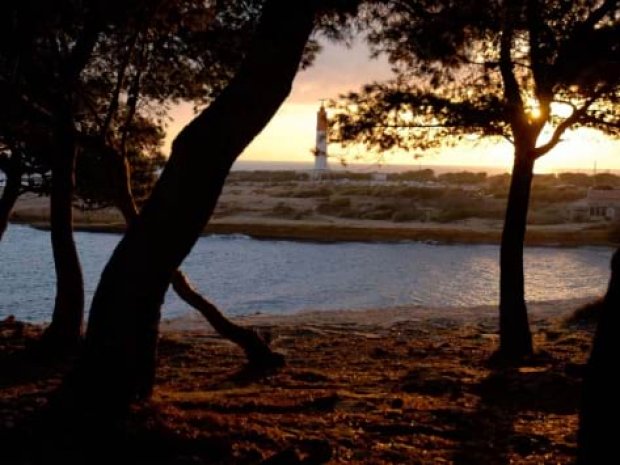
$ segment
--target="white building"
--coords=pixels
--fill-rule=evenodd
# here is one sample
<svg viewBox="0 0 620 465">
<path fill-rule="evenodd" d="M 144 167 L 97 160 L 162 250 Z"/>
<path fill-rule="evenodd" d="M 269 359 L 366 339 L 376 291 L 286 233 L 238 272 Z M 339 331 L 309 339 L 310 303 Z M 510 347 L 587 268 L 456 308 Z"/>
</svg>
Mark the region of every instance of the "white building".
<svg viewBox="0 0 620 465">
<path fill-rule="evenodd" d="M 319 180 L 325 178 L 329 171 L 327 160 L 328 152 L 327 154 L 328 134 L 328 121 L 326 111 L 322 103 L 317 115 L 316 140 L 316 144 L 314 153 L 315 157 L 315 161 L 312 179 Z"/>
<path fill-rule="evenodd" d="M 609 221 L 620 220 L 620 189 L 594 187 L 588 189 L 587 196 L 571 204 L 568 210 L 569 221 Z"/>
</svg>

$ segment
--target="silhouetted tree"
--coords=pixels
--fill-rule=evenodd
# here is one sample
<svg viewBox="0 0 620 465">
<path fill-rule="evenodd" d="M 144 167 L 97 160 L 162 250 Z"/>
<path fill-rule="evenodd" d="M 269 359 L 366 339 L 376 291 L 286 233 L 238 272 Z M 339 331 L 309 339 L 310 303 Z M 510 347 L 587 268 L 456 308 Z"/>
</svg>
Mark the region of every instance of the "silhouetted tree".
<svg viewBox="0 0 620 465">
<path fill-rule="evenodd" d="M 86 151 L 90 156 L 84 158 L 83 168 L 90 168 L 91 176 L 83 177 L 79 191 L 83 200 L 87 196 L 88 202 L 98 205 L 116 204 L 129 224 L 138 215 L 138 206 L 149 194 L 153 183 L 152 162 L 158 167 L 161 157 L 145 155 L 158 152 L 163 134 L 141 109 L 146 104 L 157 104 L 158 112 L 162 112 L 170 102 L 179 99 L 190 99 L 197 105 L 207 103 L 228 80 L 241 58 L 245 49 L 244 41 L 248 40 L 258 17 L 258 8 L 263 1 L 251 2 L 232 2 L 223 7 L 211 9 L 203 21 L 210 21 L 206 44 L 200 41 L 205 26 L 199 19 L 187 13 L 179 17 L 168 10 L 158 12 L 157 20 L 148 26 L 150 42 L 170 41 L 172 45 L 163 47 L 166 51 L 149 59 L 141 59 L 134 63 L 120 53 L 110 92 L 111 99 L 105 94 L 103 99 L 101 125 L 93 125 L 99 136 L 90 137 L 91 150 Z M 178 271 L 173 275 L 173 288 L 184 301 L 198 310 L 221 335 L 239 345 L 245 351 L 249 362 L 263 366 L 279 366 L 283 360 L 281 355 L 273 353 L 266 342 L 255 331 L 243 328 L 229 321 L 215 306 L 195 290 L 182 272 Z M 317 47 L 305 47 L 304 65 L 311 62 Z M 196 73 L 193 61 L 201 61 L 200 75 Z M 159 55 L 173 61 L 173 66 L 166 65 Z M 182 77 L 179 86 L 168 81 Z M 127 94 L 124 102 L 119 102 L 121 91 Z M 191 61 L 183 62 L 183 54 L 193 57 Z M 189 34 L 188 29 L 195 29 L 194 34 Z M 146 164 L 142 169 L 137 163 Z M 138 200 L 133 196 L 138 191 Z M 194 12 L 199 11 L 197 3 Z M 188 51 L 178 44 L 184 44 Z M 127 89 L 123 91 L 124 82 Z"/>
<path fill-rule="evenodd" d="M 123 412 L 132 400 L 149 395 L 153 386 L 160 306 L 173 274 L 198 238 L 214 209 L 227 175 L 235 159 L 268 122 L 290 91 L 291 84 L 300 64 L 308 37 L 312 30 L 318 2 L 289 2 L 285 0 L 268 0 L 263 8 L 260 23 L 242 64 L 233 79 L 213 103 L 182 130 L 173 143 L 171 156 L 152 194 L 136 219 L 131 223 L 104 270 L 91 307 L 84 354 L 78 375 L 77 393 L 101 414 L 112 415 Z"/>
<path fill-rule="evenodd" d="M 341 141 L 363 143 L 376 149 L 407 148 L 429 149 L 455 143 L 472 135 L 508 139 L 514 145 L 514 162 L 501 243 L 500 312 L 500 355 L 510 359 L 518 359 L 533 352 L 524 293 L 523 247 L 534 162 L 554 148 L 569 128 L 578 126 L 595 128 L 610 134 L 618 135 L 620 120 L 618 105 L 619 48 L 618 2 L 614 0 L 600 2 L 527 0 L 440 2 L 394 0 L 376 3 L 367 9 L 362 19 L 369 32 L 369 40 L 378 53 L 386 52 L 398 75 L 394 82 L 367 85 L 361 92 L 346 95 L 338 105 L 341 111 L 335 118 L 336 138 Z"/>
<path fill-rule="evenodd" d="M 28 122 L 34 118 L 47 128 L 47 149 L 37 152 L 49 162 L 51 173 L 51 216 L 52 241 L 57 272 L 57 296 L 52 321 L 42 340 L 49 347 L 74 346 L 80 337 L 83 311 L 83 286 L 77 253 L 72 235 L 72 205 L 74 194 L 76 160 L 79 153 L 81 180 L 77 193 L 84 205 L 97 206 L 102 204 L 101 187 L 105 185 L 105 173 L 96 171 L 96 151 L 89 150 L 95 135 L 120 149 L 134 167 L 134 187 L 141 200 L 147 195 L 154 181 L 155 171 L 163 161 L 156 150 L 163 137 L 162 122 L 171 103 L 184 99 L 199 105 L 208 102 L 227 82 L 242 56 L 244 44 L 255 25 L 260 2 L 230 2 L 223 8 L 196 0 L 176 0 L 157 2 L 136 2 L 120 5 L 114 2 L 67 2 L 49 15 L 36 16 L 32 21 L 28 15 L 33 6 L 41 6 L 40 11 L 46 12 L 46 6 L 34 0 L 23 5 L 5 4 L 6 46 L 0 53 L 2 95 L 10 124 L 3 124 L 0 130 L 5 137 L 29 139 L 32 126 L 17 124 L 26 116 Z M 7 219 L 16 197 L 14 188 L 22 159 L 12 154 L 3 158 L 11 180 L 1 207 Z M 12 36 L 17 38 L 18 46 L 8 45 Z M 150 156 L 138 156 L 149 152 L 144 147 L 150 147 Z M 47 92 L 42 89 L 43 85 L 52 88 Z M 132 14 L 139 9 L 141 15 Z"/>
<path fill-rule="evenodd" d="M 616 432 L 615 425 L 620 414 L 617 397 L 620 390 L 620 382 L 616 373 L 617 355 L 620 351 L 620 341 L 616 334 L 620 324 L 620 250 L 616 250 L 611 262 L 611 276 L 600 315 L 591 354 L 585 372 L 578 440 L 579 444 L 578 457 L 578 465 L 601 465 L 610 463 L 610 458 L 617 455 Z"/>
<path fill-rule="evenodd" d="M 139 211 L 138 203 L 133 194 L 133 186 L 144 188 L 144 182 L 132 182 L 132 165 L 129 161 L 127 152 L 122 153 L 102 143 L 100 139 L 90 140 L 89 155 L 93 168 L 92 176 L 85 177 L 89 180 L 95 179 L 100 182 L 95 186 L 88 185 L 88 197 L 90 201 L 99 204 L 116 206 L 122 214 L 128 224 L 137 218 Z M 256 331 L 242 327 L 228 320 L 215 305 L 194 289 L 188 279 L 181 271 L 177 269 L 172 278 L 172 285 L 175 292 L 188 304 L 200 312 L 220 335 L 238 345 L 243 349 L 250 364 L 255 367 L 270 368 L 281 366 L 284 361 L 283 356 L 272 351 L 267 343 Z M 134 158 L 141 159 L 149 158 L 135 153 Z"/>
</svg>

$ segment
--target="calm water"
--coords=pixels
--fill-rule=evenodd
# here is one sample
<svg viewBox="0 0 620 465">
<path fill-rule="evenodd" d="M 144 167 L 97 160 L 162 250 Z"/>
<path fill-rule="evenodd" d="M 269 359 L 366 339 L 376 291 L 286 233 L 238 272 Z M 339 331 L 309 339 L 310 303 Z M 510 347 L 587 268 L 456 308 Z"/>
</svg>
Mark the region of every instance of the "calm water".
<svg viewBox="0 0 620 465">
<path fill-rule="evenodd" d="M 498 247 L 487 245 L 435 245 L 419 243 L 352 243 L 320 244 L 283 241 L 259 241 L 240 236 L 214 236 L 200 239 L 183 267 L 193 282 L 229 314 L 268 313 L 287 313 L 308 309 L 320 310 L 395 306 L 403 304 L 422 304 L 432 306 L 466 306 L 497 303 Z M 0 318 L 13 314 L 23 320 L 40 321 L 49 319 L 54 297 L 54 273 L 48 233 L 12 224 L 0 246 Z M 608 276 L 608 263 L 613 250 L 601 247 L 575 248 L 526 248 L 526 293 L 529 300 L 544 300 L 592 296 L 604 292 Z M 89 301 L 97 283 L 100 272 L 120 236 L 110 234 L 76 233 L 81 256 Z M 190 310 L 170 292 L 166 300 L 164 316 L 168 318 L 186 314 Z"/>
</svg>

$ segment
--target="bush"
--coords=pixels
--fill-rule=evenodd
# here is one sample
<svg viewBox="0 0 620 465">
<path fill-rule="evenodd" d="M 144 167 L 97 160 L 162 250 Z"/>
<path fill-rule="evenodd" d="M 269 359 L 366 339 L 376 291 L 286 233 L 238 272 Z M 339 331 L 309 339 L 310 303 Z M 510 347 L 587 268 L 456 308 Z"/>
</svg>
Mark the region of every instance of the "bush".
<svg viewBox="0 0 620 465">
<path fill-rule="evenodd" d="M 463 172 L 448 173 L 442 174 L 438 176 L 438 180 L 448 184 L 479 184 L 484 182 L 487 178 L 487 174 L 484 172 L 472 173 L 474 172 L 461 171 Z"/>
<path fill-rule="evenodd" d="M 468 198 L 463 195 L 459 196 L 453 196 L 443 202 L 439 207 L 441 209 L 433 218 L 439 222 L 451 222 L 471 218 L 494 219 L 503 219 L 505 212 L 505 205 L 498 205 L 498 202 L 487 202 L 483 200 Z"/>
<path fill-rule="evenodd" d="M 485 191 L 489 194 L 496 198 L 506 198 L 508 194 L 510 183 L 511 176 L 507 173 L 503 173 L 503 174 L 491 176 L 487 178 L 486 187 Z"/>
<path fill-rule="evenodd" d="M 355 217 L 352 209 L 351 208 L 351 202 L 349 198 L 343 197 L 337 197 L 335 198 L 331 198 L 327 201 L 322 202 L 317 205 L 316 211 L 321 214 L 332 216 L 347 217 Z"/>
<path fill-rule="evenodd" d="M 393 208 L 385 206 L 378 206 L 377 208 L 365 212 L 360 215 L 360 218 L 364 219 L 373 220 L 391 220 L 395 212 Z"/>
<path fill-rule="evenodd" d="M 575 310 L 574 313 L 567 318 L 566 323 L 570 325 L 575 325 L 586 324 L 584 325 L 596 324 L 604 307 L 604 300 L 602 297 L 585 304 Z"/>
<path fill-rule="evenodd" d="M 532 203 L 551 203 L 570 202 L 586 197 L 586 190 L 582 188 L 572 188 L 568 189 L 553 187 L 542 185 L 533 185 L 531 195 Z"/>
<path fill-rule="evenodd" d="M 531 210 L 528 215 L 528 224 L 537 225 L 552 225 L 565 223 L 564 215 L 562 210 L 558 209 L 547 209 L 543 210 Z"/>
<path fill-rule="evenodd" d="M 300 181 L 305 181 L 309 180 L 309 174 L 305 172 L 300 172 L 289 170 L 279 171 L 255 170 L 253 171 L 233 171 L 229 174 L 228 179 L 229 182 L 265 182 L 276 183 Z"/>
<path fill-rule="evenodd" d="M 407 186 L 409 187 L 403 187 L 398 189 L 395 196 L 404 198 L 422 200 L 426 200 L 438 198 L 444 194 L 444 190 L 435 188 L 430 188 Z"/>
<path fill-rule="evenodd" d="M 274 206 L 271 211 L 271 213 L 277 216 L 284 217 L 290 217 L 296 214 L 297 210 L 289 205 L 286 204 L 282 202 L 280 202 Z"/>
<path fill-rule="evenodd" d="M 315 187 L 317 188 L 301 189 L 293 191 L 288 194 L 290 197 L 299 198 L 329 197 L 332 194 L 332 190 L 327 187 Z"/>
<path fill-rule="evenodd" d="M 422 170 L 407 171 L 400 173 L 392 173 L 388 174 L 388 179 L 391 181 L 408 181 L 427 182 L 434 181 L 435 179 L 434 171 L 430 169 L 420 169 Z"/>
<path fill-rule="evenodd" d="M 466 208 L 446 208 L 437 213 L 434 217 L 434 220 L 441 223 L 445 223 L 467 219 L 476 216 L 474 211 L 470 209 Z"/>
<path fill-rule="evenodd" d="M 350 207 L 351 205 L 351 201 L 349 198 L 345 197 L 330 197 L 329 203 L 332 207 L 337 208 L 343 208 Z"/>
<path fill-rule="evenodd" d="M 373 196 L 374 189 L 369 186 L 338 186 L 337 191 L 340 195 L 363 196 Z"/>
<path fill-rule="evenodd" d="M 423 220 L 425 217 L 425 212 L 415 209 L 409 209 L 405 210 L 396 211 L 392 216 L 392 221 L 397 222 L 405 222 Z"/>
<path fill-rule="evenodd" d="M 558 180 L 561 184 L 565 184 L 582 187 L 589 187 L 593 185 L 593 181 L 591 177 L 584 173 L 578 173 L 567 172 L 563 173 L 558 173 Z"/>
</svg>

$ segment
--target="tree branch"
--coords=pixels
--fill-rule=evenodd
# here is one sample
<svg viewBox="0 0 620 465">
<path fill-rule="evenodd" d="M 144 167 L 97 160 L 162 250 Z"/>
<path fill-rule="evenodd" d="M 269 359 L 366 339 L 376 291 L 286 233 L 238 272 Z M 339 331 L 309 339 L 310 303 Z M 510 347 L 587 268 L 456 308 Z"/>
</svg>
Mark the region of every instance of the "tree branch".
<svg viewBox="0 0 620 465">
<path fill-rule="evenodd" d="M 620 1 L 618 0 L 606 0 L 602 5 L 591 13 L 578 27 L 585 29 L 591 29 L 595 27 L 598 22 L 614 9 L 618 8 Z"/>
<path fill-rule="evenodd" d="M 127 158 L 127 144 L 129 136 L 129 131 L 137 110 L 137 106 L 140 92 L 141 79 L 145 68 L 145 47 L 144 41 L 137 58 L 136 67 L 136 73 L 128 91 L 128 99 L 127 103 L 128 111 L 126 118 L 121 128 L 121 137 L 120 150 L 123 157 Z"/>
<path fill-rule="evenodd" d="M 533 153 L 535 159 L 539 158 L 547 153 L 557 145 L 561 139 L 561 137 L 565 132 L 568 129 L 586 115 L 587 112 L 591 105 L 602 95 L 609 90 L 609 86 L 602 86 L 599 90 L 592 95 L 581 107 L 577 109 L 557 126 L 551 137 L 547 143 L 539 147 L 535 148 Z"/>
<path fill-rule="evenodd" d="M 111 100 L 107 110 L 105 119 L 103 120 L 100 132 L 101 139 L 105 139 L 112 121 L 118 109 L 121 91 L 125 80 L 126 72 L 133 54 L 134 49 L 139 33 L 133 34 L 125 48 L 126 49 L 117 71 L 117 77 L 114 89 L 112 93 Z"/>
</svg>

